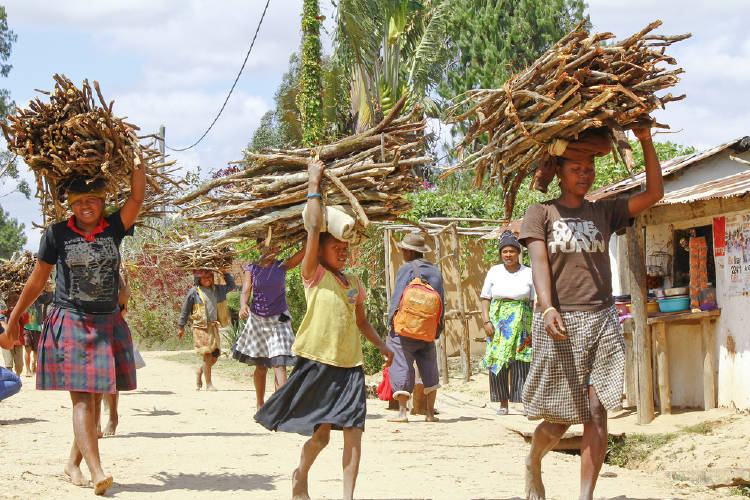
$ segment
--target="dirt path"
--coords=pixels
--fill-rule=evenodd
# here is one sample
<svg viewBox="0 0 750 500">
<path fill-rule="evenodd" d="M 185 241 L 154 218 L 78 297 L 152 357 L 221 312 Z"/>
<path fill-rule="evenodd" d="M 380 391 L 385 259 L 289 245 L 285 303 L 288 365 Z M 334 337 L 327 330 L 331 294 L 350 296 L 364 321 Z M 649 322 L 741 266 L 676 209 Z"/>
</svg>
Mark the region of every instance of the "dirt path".
<svg viewBox="0 0 750 500">
<path fill-rule="evenodd" d="M 239 493 L 242 498 L 279 499 L 290 498 L 290 474 L 297 462 L 303 436 L 268 432 L 253 421 L 254 403 L 251 379 L 240 382 L 217 378 L 218 393 L 196 392 L 190 366 L 167 359 L 172 353 L 144 353 L 148 366 L 138 372 L 139 390 L 121 395 L 118 435 L 100 440 L 104 469 L 115 476 L 115 484 L 107 496 L 124 499 L 166 498 L 228 498 Z M 496 417 L 490 408 L 481 408 L 479 400 L 466 393 L 443 391 L 437 396 L 442 422 L 430 425 L 415 418 L 410 424 L 394 425 L 385 420 L 390 414 L 380 401 L 368 400 L 368 419 L 363 441 L 363 455 L 356 492 L 358 498 L 510 499 L 523 495 L 522 460 L 528 449 L 522 439 L 499 424 L 499 419 L 523 419 L 520 415 Z M 25 378 L 22 392 L 0 404 L 0 448 L 3 454 L 0 495 L 5 498 L 78 498 L 92 494 L 92 490 L 75 487 L 65 480 L 62 470 L 72 436 L 70 401 L 67 393 L 34 391 L 32 379 Z M 600 478 L 596 496 L 623 500 L 675 498 L 697 499 L 722 498 L 720 493 L 673 481 L 660 474 L 649 474 L 604 465 L 605 477 Z M 310 494 L 314 498 L 340 498 L 342 437 L 334 432 L 330 446 L 322 452 L 311 472 Z M 545 460 L 544 471 L 549 499 L 577 498 L 579 458 L 554 452 Z"/>
</svg>

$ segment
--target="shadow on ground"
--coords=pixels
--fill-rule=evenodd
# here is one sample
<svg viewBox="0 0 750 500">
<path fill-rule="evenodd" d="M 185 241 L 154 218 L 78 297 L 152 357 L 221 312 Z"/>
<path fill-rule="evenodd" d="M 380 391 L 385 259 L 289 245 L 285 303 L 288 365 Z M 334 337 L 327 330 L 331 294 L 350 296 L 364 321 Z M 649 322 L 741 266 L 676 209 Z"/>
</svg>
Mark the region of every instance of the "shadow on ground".
<svg viewBox="0 0 750 500">
<path fill-rule="evenodd" d="M 175 416 L 181 413 L 166 409 L 162 410 L 159 410 L 155 408 L 151 409 L 152 410 L 146 409 L 141 409 L 135 408 L 137 409 L 133 409 L 134 416 Z"/>
<path fill-rule="evenodd" d="M 114 496 L 120 493 L 153 493 L 167 491 L 185 490 L 192 491 L 220 492 L 235 491 L 242 492 L 275 490 L 273 481 L 281 476 L 275 475 L 249 474 L 235 474 L 227 473 L 217 474 L 207 473 L 193 474 L 183 473 L 173 474 L 165 472 L 161 472 L 151 477 L 160 483 L 159 484 L 139 483 L 126 484 L 117 482 L 108 492 Z"/>
<path fill-rule="evenodd" d="M 165 390 L 136 390 L 134 391 L 127 391 L 119 392 L 120 396 L 135 395 L 172 395 L 176 392 Z"/>
<path fill-rule="evenodd" d="M 27 417 L 23 417 L 18 419 L 12 420 L 0 420 L 0 425 L 10 425 L 25 424 L 41 422 L 48 422 L 48 420 Z"/>
<path fill-rule="evenodd" d="M 156 439 L 167 438 L 196 437 L 253 437 L 262 436 L 262 434 L 254 433 L 226 432 L 196 432 L 192 433 L 188 432 L 183 433 L 141 432 L 133 432 L 135 433 L 122 434 L 118 434 L 110 437 L 110 439 L 137 438 L 158 438 Z"/>
</svg>

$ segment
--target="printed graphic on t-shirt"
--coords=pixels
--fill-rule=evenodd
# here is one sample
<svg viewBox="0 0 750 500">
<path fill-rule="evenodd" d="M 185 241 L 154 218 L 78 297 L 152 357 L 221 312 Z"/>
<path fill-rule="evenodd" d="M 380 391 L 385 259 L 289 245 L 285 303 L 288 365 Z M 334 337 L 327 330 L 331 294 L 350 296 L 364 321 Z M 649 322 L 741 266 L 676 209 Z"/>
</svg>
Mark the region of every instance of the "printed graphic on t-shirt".
<svg viewBox="0 0 750 500">
<path fill-rule="evenodd" d="M 117 276 L 112 270 L 119 267 L 119 251 L 112 236 L 98 236 L 94 242 L 87 242 L 82 238 L 75 238 L 65 242 L 65 262 L 70 270 L 70 285 L 69 296 L 72 301 L 93 302 L 110 300 L 115 293 Z"/>
<path fill-rule="evenodd" d="M 558 252 L 567 253 L 581 253 L 606 252 L 606 247 L 603 235 L 592 221 L 575 218 L 563 218 L 552 223 L 552 238 L 548 243 L 549 252 L 553 254 Z"/>
</svg>

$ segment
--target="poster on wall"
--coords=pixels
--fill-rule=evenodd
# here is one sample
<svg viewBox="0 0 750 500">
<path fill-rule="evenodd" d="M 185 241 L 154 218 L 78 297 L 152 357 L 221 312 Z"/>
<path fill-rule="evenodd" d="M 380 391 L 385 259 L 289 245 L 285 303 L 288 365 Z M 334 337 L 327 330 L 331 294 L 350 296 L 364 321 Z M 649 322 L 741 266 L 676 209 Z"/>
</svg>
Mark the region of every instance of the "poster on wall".
<svg viewBox="0 0 750 500">
<path fill-rule="evenodd" d="M 713 219 L 713 233 L 714 243 L 713 241 L 714 254 L 716 257 L 725 255 L 725 217 L 718 217 Z"/>
<path fill-rule="evenodd" d="M 742 238 L 742 267 L 744 286 L 744 292 L 750 292 L 750 215 L 739 215 Z"/>
<path fill-rule="evenodd" d="M 727 292 L 730 296 L 744 293 L 745 289 L 745 278 L 743 270 L 743 249 L 746 240 L 744 232 L 742 229 L 742 218 L 738 216 L 725 217 L 725 250 L 727 261 L 726 269 L 727 275 Z"/>
</svg>

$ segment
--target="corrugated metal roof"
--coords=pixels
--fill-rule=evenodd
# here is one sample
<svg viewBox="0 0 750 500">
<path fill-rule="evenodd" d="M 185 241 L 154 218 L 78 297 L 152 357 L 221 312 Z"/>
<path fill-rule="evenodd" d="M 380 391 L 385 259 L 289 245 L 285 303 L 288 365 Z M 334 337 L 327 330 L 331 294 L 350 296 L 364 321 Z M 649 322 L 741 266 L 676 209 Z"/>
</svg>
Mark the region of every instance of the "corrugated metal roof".
<svg viewBox="0 0 750 500">
<path fill-rule="evenodd" d="M 737 197 L 750 192 L 750 169 L 740 173 L 692 186 L 669 192 L 657 204 L 656 206 L 685 203 L 689 203 L 695 201 L 716 198 Z"/>
<path fill-rule="evenodd" d="M 697 162 L 717 154 L 738 143 L 743 138 L 739 138 L 704 151 L 694 153 L 689 155 L 680 156 L 661 163 L 663 177 L 668 177 Z M 629 177 L 617 182 L 588 193 L 585 198 L 590 201 L 611 198 L 641 186 L 645 180 L 645 171 L 634 175 L 635 179 Z"/>
</svg>

